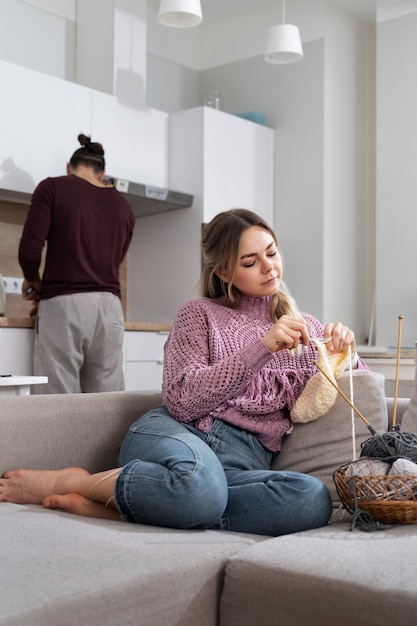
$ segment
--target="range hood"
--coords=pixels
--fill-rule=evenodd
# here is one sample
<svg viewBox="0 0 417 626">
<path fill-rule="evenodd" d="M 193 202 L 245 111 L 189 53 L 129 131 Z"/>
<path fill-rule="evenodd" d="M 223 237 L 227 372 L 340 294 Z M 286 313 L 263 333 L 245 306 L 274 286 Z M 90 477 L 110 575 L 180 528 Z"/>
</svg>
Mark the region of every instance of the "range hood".
<svg viewBox="0 0 417 626">
<path fill-rule="evenodd" d="M 116 178 L 105 175 L 105 181 L 109 184 L 113 184 L 119 192 L 123 194 L 131 205 L 136 218 L 172 210 L 191 207 L 193 202 L 193 195 L 182 193 L 164 188 L 156 187 L 128 181 L 124 179 Z M 12 202 L 24 205 L 29 205 L 31 200 L 32 193 L 16 191 L 0 188 L 0 201 Z"/>
<path fill-rule="evenodd" d="M 177 209 L 191 207 L 193 202 L 193 195 L 183 193 L 164 188 L 133 182 L 127 180 L 106 175 L 105 179 L 108 184 L 114 185 L 116 189 L 124 195 L 132 207 L 135 217 L 141 217 L 155 214 Z"/>
</svg>

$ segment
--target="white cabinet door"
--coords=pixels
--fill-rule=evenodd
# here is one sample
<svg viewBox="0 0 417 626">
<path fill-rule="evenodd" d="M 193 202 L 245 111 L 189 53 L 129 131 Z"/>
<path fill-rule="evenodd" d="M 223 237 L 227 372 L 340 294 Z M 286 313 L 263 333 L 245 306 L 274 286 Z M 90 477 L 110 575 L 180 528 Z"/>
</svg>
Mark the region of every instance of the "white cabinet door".
<svg viewBox="0 0 417 626">
<path fill-rule="evenodd" d="M 241 118 L 204 107 L 204 156 L 203 165 L 204 195 L 204 222 L 208 222 L 220 211 L 232 208 L 245 208 L 253 210 L 272 222 L 273 206 L 273 130 Z"/>
<path fill-rule="evenodd" d="M 0 187 L 16 191 L 31 193 L 40 180 L 49 176 L 65 175 L 67 161 L 78 145 L 77 137 L 80 132 L 90 135 L 91 117 L 91 89 L 38 72 L 0 61 L 0 80 L 2 87 L 2 95 L 0 129 L 0 159 L 3 174 L 0 178 Z M 97 141 L 105 141 L 98 137 Z"/>
<path fill-rule="evenodd" d="M 126 362 L 125 371 L 125 387 L 126 391 L 161 391 L 163 370 L 163 364 L 151 361 L 145 362 Z"/>
<path fill-rule="evenodd" d="M 163 348 L 168 336 L 168 331 L 155 332 L 153 331 L 127 331 L 125 334 L 125 386 L 127 391 L 136 391 L 161 390 L 163 369 Z"/>
<path fill-rule="evenodd" d="M 29 376 L 33 374 L 32 360 L 33 356 L 33 330 L 24 328 L 0 328 L 0 374 L 4 375 L 11 374 L 17 376 Z"/>
<path fill-rule="evenodd" d="M 65 175 L 67 163 L 72 153 L 79 147 L 77 136 L 81 133 L 91 135 L 92 139 L 103 144 L 105 150 L 107 174 L 141 183 L 163 187 L 167 185 L 167 155 L 168 113 L 143 107 L 133 108 L 122 103 L 114 96 L 100 92 L 78 84 L 5 62 L 0 60 L 0 82 L 2 89 L 0 132 L 0 187 L 15 191 L 31 193 L 40 181 L 49 176 Z"/>
<path fill-rule="evenodd" d="M 114 96 L 97 91 L 92 91 L 92 133 L 97 140 L 102 142 L 106 151 L 106 170 L 109 175 L 148 185 L 159 187 L 167 187 L 167 153 L 168 117 L 167 113 L 144 107 L 134 108 L 122 103 Z"/>
<path fill-rule="evenodd" d="M 271 128 L 207 107 L 196 108 L 172 114 L 170 120 L 170 184 L 174 187 L 180 188 L 194 195 L 194 207 L 201 209 L 201 222 L 209 222 L 218 212 L 232 208 L 248 208 L 260 214 L 272 225 L 273 213 L 273 170 L 274 132 Z"/>
</svg>

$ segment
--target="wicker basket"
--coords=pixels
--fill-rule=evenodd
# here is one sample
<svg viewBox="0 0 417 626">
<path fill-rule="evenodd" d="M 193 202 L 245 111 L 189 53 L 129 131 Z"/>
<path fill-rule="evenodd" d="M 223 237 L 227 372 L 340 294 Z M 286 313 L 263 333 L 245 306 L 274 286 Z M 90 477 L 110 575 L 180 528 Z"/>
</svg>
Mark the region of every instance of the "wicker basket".
<svg viewBox="0 0 417 626">
<path fill-rule="evenodd" d="M 396 476 L 392 475 L 383 476 L 367 475 L 351 475 L 347 473 L 350 464 L 337 468 L 333 476 L 340 499 L 349 512 L 353 514 L 358 508 L 370 513 L 375 521 L 390 524 L 395 523 L 404 524 L 417 523 L 417 476 L 403 475 Z"/>
</svg>

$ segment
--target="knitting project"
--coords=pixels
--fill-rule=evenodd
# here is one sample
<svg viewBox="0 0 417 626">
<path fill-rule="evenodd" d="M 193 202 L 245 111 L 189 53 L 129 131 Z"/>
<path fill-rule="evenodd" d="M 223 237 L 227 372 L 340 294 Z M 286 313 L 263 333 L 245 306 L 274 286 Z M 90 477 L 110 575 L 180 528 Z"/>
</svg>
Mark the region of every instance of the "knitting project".
<svg viewBox="0 0 417 626">
<path fill-rule="evenodd" d="M 337 395 L 337 390 L 319 370 L 307 383 L 304 389 L 297 400 L 291 412 L 291 418 L 293 422 L 306 423 L 314 420 L 323 415 L 334 405 Z M 347 365 L 347 360 L 349 355 L 348 351 L 337 353 L 332 353 L 328 351 L 324 344 L 315 341 L 318 352 L 318 363 L 322 369 L 335 384 L 337 378 L 342 374 Z"/>
</svg>

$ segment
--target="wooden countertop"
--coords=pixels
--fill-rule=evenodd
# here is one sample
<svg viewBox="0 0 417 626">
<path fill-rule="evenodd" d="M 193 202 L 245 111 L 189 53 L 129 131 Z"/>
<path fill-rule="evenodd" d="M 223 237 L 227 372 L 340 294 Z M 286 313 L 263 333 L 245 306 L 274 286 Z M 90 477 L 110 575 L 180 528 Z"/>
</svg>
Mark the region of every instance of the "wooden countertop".
<svg viewBox="0 0 417 626">
<path fill-rule="evenodd" d="M 171 328 L 171 324 L 154 323 L 146 322 L 125 322 L 125 331 L 156 331 L 158 332 L 163 331 L 169 331 Z"/>
<path fill-rule="evenodd" d="M 128 331 L 169 331 L 171 327 L 171 324 L 144 322 L 125 322 L 125 330 Z M 34 319 L 29 317 L 16 318 L 4 317 L 0 317 L 0 328 L 34 328 Z"/>
<path fill-rule="evenodd" d="M 0 317 L 0 327 L 19 328 L 34 328 L 34 319 L 29 317 L 24 317 L 20 318 L 14 317 Z"/>
</svg>

